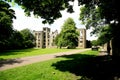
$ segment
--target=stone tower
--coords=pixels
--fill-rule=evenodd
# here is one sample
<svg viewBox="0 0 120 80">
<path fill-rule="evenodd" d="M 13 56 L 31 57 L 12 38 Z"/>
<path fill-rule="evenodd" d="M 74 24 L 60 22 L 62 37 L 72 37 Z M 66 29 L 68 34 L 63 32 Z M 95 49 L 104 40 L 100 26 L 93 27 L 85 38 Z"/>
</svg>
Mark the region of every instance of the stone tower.
<svg viewBox="0 0 120 80">
<path fill-rule="evenodd" d="M 38 48 L 48 48 L 50 44 L 50 28 L 46 27 L 45 28 L 44 26 L 43 31 L 33 31 L 33 33 L 36 39 L 35 41 L 37 49 Z"/>
<path fill-rule="evenodd" d="M 33 31 L 33 35 L 35 36 L 35 43 L 37 48 L 42 48 L 43 46 L 43 31 Z"/>
<path fill-rule="evenodd" d="M 78 40 L 78 47 L 81 48 L 86 48 L 86 29 L 77 29 L 78 33 L 79 33 Z"/>
<path fill-rule="evenodd" d="M 43 48 L 48 48 L 50 44 L 50 28 L 46 27 L 44 27 L 43 30 Z"/>
</svg>

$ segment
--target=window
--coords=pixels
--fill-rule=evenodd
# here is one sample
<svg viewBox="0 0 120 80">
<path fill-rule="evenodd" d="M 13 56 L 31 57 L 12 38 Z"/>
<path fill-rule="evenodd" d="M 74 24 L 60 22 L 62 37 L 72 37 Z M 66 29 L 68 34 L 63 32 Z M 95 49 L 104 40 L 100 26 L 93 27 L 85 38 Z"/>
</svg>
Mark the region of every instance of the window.
<svg viewBox="0 0 120 80">
<path fill-rule="evenodd" d="M 50 35 L 48 35 L 48 38 L 50 38 Z"/>
<path fill-rule="evenodd" d="M 80 41 L 80 43 L 83 43 L 83 41 Z"/>
<path fill-rule="evenodd" d="M 45 44 L 46 43 L 42 44 L 45 45 Z"/>
<path fill-rule="evenodd" d="M 44 32 L 46 29 L 47 28 L 43 28 Z"/>
</svg>

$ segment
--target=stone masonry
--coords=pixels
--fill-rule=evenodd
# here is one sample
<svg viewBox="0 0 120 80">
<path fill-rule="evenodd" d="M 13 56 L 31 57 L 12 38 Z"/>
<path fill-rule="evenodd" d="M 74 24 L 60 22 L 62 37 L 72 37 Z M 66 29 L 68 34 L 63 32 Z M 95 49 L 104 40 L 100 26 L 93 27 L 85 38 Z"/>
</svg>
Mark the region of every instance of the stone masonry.
<svg viewBox="0 0 120 80">
<path fill-rule="evenodd" d="M 55 38 L 58 34 L 58 31 L 57 30 L 51 33 L 50 30 L 51 29 L 47 27 L 43 27 L 43 30 L 41 31 L 33 31 L 33 33 L 36 39 L 35 41 L 36 45 L 36 48 L 47 48 L 56 47 L 55 43 L 54 42 Z M 78 33 L 79 33 L 78 40 L 78 48 L 86 48 L 86 29 L 77 29 Z"/>
</svg>

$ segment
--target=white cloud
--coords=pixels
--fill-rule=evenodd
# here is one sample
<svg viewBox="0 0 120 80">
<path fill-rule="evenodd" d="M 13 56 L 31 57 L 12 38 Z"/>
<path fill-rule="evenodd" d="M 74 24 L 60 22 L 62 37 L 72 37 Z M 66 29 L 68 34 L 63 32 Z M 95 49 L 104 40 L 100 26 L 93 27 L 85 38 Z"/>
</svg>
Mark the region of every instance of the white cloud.
<svg viewBox="0 0 120 80">
<path fill-rule="evenodd" d="M 67 11 L 62 11 L 62 18 L 60 18 L 56 20 L 55 21 L 54 23 L 50 25 L 46 24 L 47 25 L 42 24 L 42 19 L 40 18 L 35 18 L 32 14 L 31 17 L 29 17 L 25 16 L 25 14 L 23 10 L 18 6 L 12 7 L 13 10 L 14 8 L 16 15 L 17 19 L 14 19 L 13 26 L 15 29 L 20 30 L 27 28 L 32 29 L 30 30 L 35 30 L 39 31 L 42 30 L 43 27 L 47 27 L 51 28 L 51 31 L 55 31 L 57 29 L 60 33 L 61 27 L 66 19 L 69 17 L 73 18 L 76 24 L 76 27 L 79 28 L 85 28 L 85 26 L 80 24 L 80 23 L 79 19 L 78 21 L 80 12 L 80 7 L 76 6 L 78 5 L 75 5 L 76 4 L 78 3 L 76 2 L 77 0 L 75 0 L 75 3 L 74 4 L 74 8 L 75 12 L 71 14 L 66 12 Z M 93 37 L 90 36 L 90 32 L 91 31 L 87 30 L 87 38 L 88 40 L 92 40 L 96 37 L 93 36 Z"/>
</svg>

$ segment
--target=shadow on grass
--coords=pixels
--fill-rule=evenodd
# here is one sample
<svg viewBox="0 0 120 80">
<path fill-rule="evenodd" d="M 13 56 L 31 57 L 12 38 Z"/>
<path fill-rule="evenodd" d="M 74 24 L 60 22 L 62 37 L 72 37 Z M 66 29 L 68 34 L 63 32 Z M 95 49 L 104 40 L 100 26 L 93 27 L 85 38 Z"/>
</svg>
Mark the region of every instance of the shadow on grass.
<svg viewBox="0 0 120 80">
<path fill-rule="evenodd" d="M 17 63 L 21 63 L 22 61 L 23 60 L 13 59 L 7 59 L 9 60 L 0 59 L 0 67 L 3 67 L 5 65 L 11 65 Z"/>
<path fill-rule="evenodd" d="M 96 56 L 92 55 L 78 54 L 72 54 L 74 55 L 70 55 L 58 56 L 56 57 L 63 57 L 68 58 L 68 60 L 60 61 L 51 65 L 54 67 L 55 67 L 55 69 L 59 70 L 64 72 L 67 71 L 74 74 L 78 76 L 82 76 L 80 80 L 120 80 L 120 64 L 119 66 L 120 59 L 119 57 L 115 58 L 117 57 L 107 56 Z"/>
</svg>

